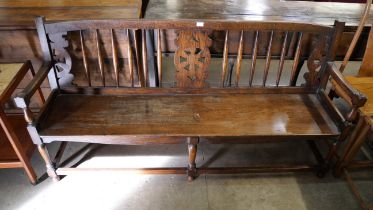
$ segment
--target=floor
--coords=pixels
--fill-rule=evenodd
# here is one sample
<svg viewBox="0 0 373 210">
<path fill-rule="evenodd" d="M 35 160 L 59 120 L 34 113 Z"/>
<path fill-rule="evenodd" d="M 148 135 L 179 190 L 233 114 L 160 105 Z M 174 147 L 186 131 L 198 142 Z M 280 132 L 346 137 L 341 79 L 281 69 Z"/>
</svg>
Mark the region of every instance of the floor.
<svg viewBox="0 0 373 210">
<path fill-rule="evenodd" d="M 335 178 L 330 173 L 324 178 L 318 178 L 314 172 L 271 174 L 227 175 L 202 175 L 192 182 L 188 182 L 186 175 L 137 175 L 120 172 L 113 173 L 103 172 L 70 175 L 55 183 L 50 179 L 45 179 L 45 168 L 39 154 L 35 152 L 32 163 L 42 181 L 34 187 L 29 183 L 23 170 L 19 169 L 8 169 L 0 170 L 0 210 L 22 209 L 26 210 L 75 209 L 106 210 L 123 209 L 194 209 L 300 209 L 332 209 L 345 210 L 360 209 L 359 205 L 343 178 Z M 272 163 L 306 163 L 315 161 L 305 142 L 287 142 L 279 144 L 232 145 L 214 145 L 203 143 L 198 146 L 197 166 L 239 166 Z M 96 146 L 90 147 L 93 152 L 81 161 L 79 167 L 185 167 L 187 162 L 187 150 L 186 145 L 161 145 L 157 146 Z M 363 199 L 369 203 L 373 203 L 373 170 L 368 171 L 357 171 L 351 173 L 363 195 Z M 64 159 L 87 145 L 78 143 L 69 144 Z M 56 152 L 59 143 L 53 143 L 48 145 L 51 155 Z M 324 143 L 319 141 L 319 146 L 323 147 Z"/>
<path fill-rule="evenodd" d="M 51 179 L 47 179 L 35 186 L 29 184 L 23 171 L 19 169 L 0 170 L 0 209 L 48 210 L 53 209 L 84 209 L 97 210 L 106 209 L 110 210 L 119 209 L 262 209 L 335 209 L 344 210 L 359 209 L 358 203 L 351 193 L 344 179 L 337 179 L 329 174 L 324 178 L 320 179 L 312 172 L 276 174 L 226 175 L 202 175 L 192 182 L 188 182 L 185 175 L 137 175 L 118 172 L 114 173 L 102 172 L 66 176 L 61 181 L 54 183 Z M 306 151 L 310 151 L 303 142 L 295 143 L 248 145 L 217 145 L 203 144 L 198 147 L 197 165 L 212 166 L 238 166 L 274 162 L 278 163 L 301 162 L 314 162 L 313 158 Z M 159 146 L 99 146 L 94 153 L 85 160 L 79 167 L 158 167 L 163 166 L 182 167 L 187 164 L 186 145 L 163 145 Z M 352 173 L 366 201 L 373 201 L 373 190 L 372 171 Z M 41 177 L 44 172 L 44 165 L 36 153 L 32 161 Z M 66 157 L 85 146 L 84 144 L 69 144 Z M 50 146 L 52 155 L 58 144 L 54 144 Z"/>
</svg>

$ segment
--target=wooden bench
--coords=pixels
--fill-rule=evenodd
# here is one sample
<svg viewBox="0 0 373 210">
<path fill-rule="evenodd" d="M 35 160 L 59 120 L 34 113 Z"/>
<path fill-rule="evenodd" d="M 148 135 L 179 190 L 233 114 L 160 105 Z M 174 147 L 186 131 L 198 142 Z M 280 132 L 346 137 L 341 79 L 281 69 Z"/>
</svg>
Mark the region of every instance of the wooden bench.
<svg viewBox="0 0 373 210">
<path fill-rule="evenodd" d="M 55 141 L 84 142 L 107 144 L 156 144 L 187 143 L 189 153 L 188 168 L 172 168 L 122 169 L 156 173 L 187 173 L 190 180 L 202 173 L 276 172 L 316 169 L 321 176 L 325 171 L 325 158 L 320 154 L 314 141 L 319 139 L 323 141 L 344 139 L 352 123 L 330 102 L 326 88 L 330 76 L 342 86 L 343 93 L 353 98 L 354 103 L 350 104 L 351 112 L 355 112 L 367 100 L 360 93 L 350 87 L 328 59 L 336 48 L 335 41 L 338 34 L 334 27 L 299 23 L 269 22 L 172 20 L 88 20 L 44 23 L 43 18 L 38 18 L 36 22 L 45 62 L 28 87 L 14 99 L 18 107 L 23 109 L 31 136 L 46 163 L 49 175 L 58 181 L 60 175 L 67 175 L 72 169 L 55 167 L 59 164 L 50 158 L 45 144 Z M 319 163 L 311 165 L 284 165 L 245 167 L 205 168 L 197 168 L 195 163 L 197 144 L 203 140 L 218 143 L 240 143 L 273 141 L 278 142 L 284 140 L 292 141 L 307 140 Z M 29 100 L 47 75 L 51 68 L 58 74 L 59 53 L 66 47 L 80 47 L 83 61 L 72 65 L 81 65 L 80 71 L 72 72 L 74 74 L 85 74 L 87 86 L 75 86 L 58 79 L 59 86 L 50 96 L 39 116 L 33 117 L 28 107 Z M 141 53 L 136 55 L 131 30 L 154 30 L 156 47 L 157 88 L 149 88 L 147 43 L 151 40 L 142 33 Z M 175 79 L 171 88 L 162 82 L 163 74 L 167 59 L 162 53 L 163 45 L 166 37 L 163 31 L 170 33 L 171 28 L 177 35 L 175 42 L 178 47 L 173 58 Z M 304 76 L 306 83 L 298 86 L 296 69 L 300 54 L 305 48 L 313 50 L 307 62 L 308 69 Z M 228 70 L 228 40 L 232 38 L 238 38 L 236 65 L 232 73 Z M 210 50 L 211 42 L 219 42 L 223 51 L 220 69 L 212 68 Z M 281 56 L 277 58 L 278 70 L 274 73 L 270 72 L 272 43 L 279 39 L 283 40 Z M 61 38 L 73 31 L 80 31 L 80 46 L 70 46 L 69 41 Z M 264 71 L 256 68 L 258 50 L 267 50 Z M 100 40 L 103 35 L 111 37 L 111 46 L 102 46 Z M 289 55 L 295 57 L 291 69 L 285 69 L 284 64 Z M 303 37 L 312 37 L 313 43 L 303 47 L 302 42 Z M 251 57 L 247 69 L 242 68 L 247 59 L 242 59 L 244 55 Z M 88 44 L 85 40 L 87 36 L 96 37 L 96 42 Z M 297 43 L 296 49 L 288 49 L 292 41 Z M 264 39 L 268 40 L 265 46 L 257 44 Z M 95 55 L 96 60 L 88 59 L 88 55 Z M 259 73 L 261 78 L 258 84 L 255 78 Z M 75 168 L 75 170 L 88 171 L 92 170 Z M 241 78 L 245 71 L 248 78 Z M 230 37 L 236 33 L 239 37 Z"/>
</svg>

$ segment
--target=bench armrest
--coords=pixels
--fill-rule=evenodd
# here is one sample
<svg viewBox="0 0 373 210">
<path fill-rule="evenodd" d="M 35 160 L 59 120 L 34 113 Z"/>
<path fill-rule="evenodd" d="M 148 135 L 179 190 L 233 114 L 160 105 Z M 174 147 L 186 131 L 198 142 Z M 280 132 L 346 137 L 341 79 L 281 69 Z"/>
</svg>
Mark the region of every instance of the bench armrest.
<svg viewBox="0 0 373 210">
<path fill-rule="evenodd" d="M 14 99 L 14 101 L 17 107 L 23 109 L 28 108 L 30 101 L 31 98 L 40 87 L 40 86 L 45 79 L 49 72 L 52 67 L 52 65 L 49 61 L 48 63 L 43 63 L 43 64 L 37 72 L 31 81 L 22 91 L 18 93 Z"/>
<path fill-rule="evenodd" d="M 344 76 L 343 75 L 338 69 L 333 62 L 329 62 L 328 65 L 328 71 L 330 75 L 332 80 L 331 80 L 334 90 L 337 94 L 337 95 L 341 97 L 353 106 L 353 108 L 358 108 L 364 106 L 367 100 L 367 97 L 362 93 L 349 84 L 349 82 L 345 80 Z"/>
</svg>

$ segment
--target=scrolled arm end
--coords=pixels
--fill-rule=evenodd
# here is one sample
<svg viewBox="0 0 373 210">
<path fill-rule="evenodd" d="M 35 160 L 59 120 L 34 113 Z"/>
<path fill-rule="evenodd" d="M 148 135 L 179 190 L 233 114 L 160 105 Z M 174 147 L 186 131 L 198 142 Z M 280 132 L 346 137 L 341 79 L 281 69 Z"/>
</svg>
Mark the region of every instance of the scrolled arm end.
<svg viewBox="0 0 373 210">
<path fill-rule="evenodd" d="M 333 62 L 329 62 L 331 63 L 328 63 L 328 70 L 332 80 L 333 87 L 336 93 L 340 96 L 346 100 L 350 100 L 349 101 L 354 108 L 358 108 L 364 106 L 367 100 L 367 97 L 362 93 L 356 89 L 352 86 L 350 84 L 344 77 L 340 71 L 337 68 Z"/>
</svg>

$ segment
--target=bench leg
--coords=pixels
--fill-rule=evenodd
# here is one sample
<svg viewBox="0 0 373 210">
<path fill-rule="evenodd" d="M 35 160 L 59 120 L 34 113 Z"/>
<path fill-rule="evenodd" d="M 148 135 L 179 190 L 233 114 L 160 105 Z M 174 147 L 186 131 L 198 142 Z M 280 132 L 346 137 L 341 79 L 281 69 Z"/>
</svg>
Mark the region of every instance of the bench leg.
<svg viewBox="0 0 373 210">
<path fill-rule="evenodd" d="M 47 173 L 49 177 L 53 178 L 54 181 L 59 181 L 60 179 L 60 178 L 57 174 L 53 163 L 50 158 L 48 151 L 45 145 L 46 144 L 40 144 L 42 145 L 38 145 L 38 150 L 42 157 L 45 162 L 47 170 Z"/>
<path fill-rule="evenodd" d="M 318 169 L 316 173 L 319 178 L 323 178 L 329 169 L 328 165 L 327 164 L 324 159 L 324 158 L 319 150 L 317 145 L 314 141 L 310 140 L 307 141 L 307 142 L 314 155 L 316 160 L 318 164 Z"/>
<path fill-rule="evenodd" d="M 188 149 L 189 159 L 187 173 L 188 177 L 188 181 L 190 181 L 194 180 L 197 176 L 196 161 L 195 163 L 197 151 L 197 145 L 199 141 L 199 139 L 194 137 L 190 137 L 189 139 L 188 137 Z"/>
<path fill-rule="evenodd" d="M 341 143 L 347 139 L 348 135 L 349 135 L 352 128 L 349 126 L 343 129 L 341 134 L 339 138 L 333 142 L 326 157 L 326 162 L 328 166 L 330 166 L 332 162 L 332 160 L 335 156 L 339 150 Z"/>
<path fill-rule="evenodd" d="M 367 125 L 362 125 L 362 128 L 358 128 L 354 131 L 346 148 L 342 156 L 338 162 L 337 161 L 336 166 L 334 170 L 334 176 L 339 177 L 342 173 L 344 168 L 346 168 L 351 162 L 356 155 L 359 150 L 366 139 L 370 127 Z"/>
</svg>

